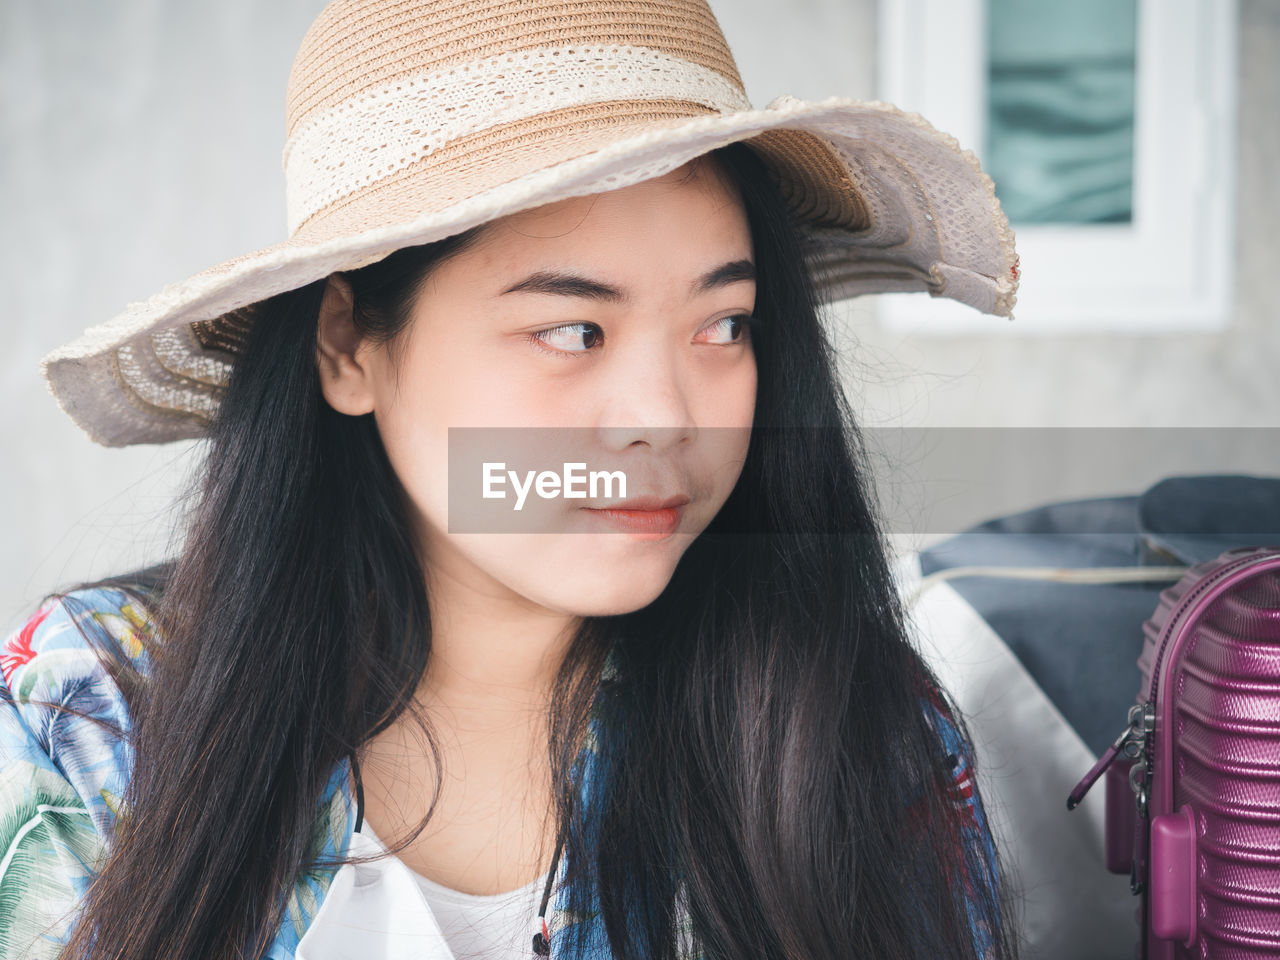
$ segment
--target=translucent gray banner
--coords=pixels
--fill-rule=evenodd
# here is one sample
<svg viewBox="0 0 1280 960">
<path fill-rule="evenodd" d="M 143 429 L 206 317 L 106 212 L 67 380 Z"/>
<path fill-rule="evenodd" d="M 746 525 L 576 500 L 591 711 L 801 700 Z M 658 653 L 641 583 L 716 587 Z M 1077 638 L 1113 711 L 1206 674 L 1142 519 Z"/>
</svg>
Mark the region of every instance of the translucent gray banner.
<svg viewBox="0 0 1280 960">
<path fill-rule="evenodd" d="M 841 437 L 836 431 L 812 427 L 756 428 L 451 428 L 448 433 L 448 528 L 451 533 L 627 533 L 644 539 L 701 532 L 713 523 L 723 533 L 865 533 L 846 509 L 823 510 L 823 504 L 857 495 L 841 483 Z M 1239 474 L 1280 479 L 1280 428 L 880 428 L 861 431 L 862 457 L 854 458 L 885 534 L 949 534 L 985 521 L 1051 503 L 1089 498 L 1137 495 L 1161 479 L 1176 476 Z M 1228 533 L 1261 533 L 1252 518 L 1268 511 L 1234 513 Z"/>
</svg>

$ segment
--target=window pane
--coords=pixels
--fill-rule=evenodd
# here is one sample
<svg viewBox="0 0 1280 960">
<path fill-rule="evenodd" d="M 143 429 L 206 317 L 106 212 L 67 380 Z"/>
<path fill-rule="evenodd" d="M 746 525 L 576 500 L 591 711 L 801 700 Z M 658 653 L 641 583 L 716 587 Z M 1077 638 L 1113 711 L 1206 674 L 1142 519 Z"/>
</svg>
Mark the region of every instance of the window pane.
<svg viewBox="0 0 1280 960">
<path fill-rule="evenodd" d="M 988 90 L 988 139 L 984 164 L 1012 223 L 1124 223 L 1132 220 L 1137 0 L 988 0 L 989 85 Z"/>
</svg>

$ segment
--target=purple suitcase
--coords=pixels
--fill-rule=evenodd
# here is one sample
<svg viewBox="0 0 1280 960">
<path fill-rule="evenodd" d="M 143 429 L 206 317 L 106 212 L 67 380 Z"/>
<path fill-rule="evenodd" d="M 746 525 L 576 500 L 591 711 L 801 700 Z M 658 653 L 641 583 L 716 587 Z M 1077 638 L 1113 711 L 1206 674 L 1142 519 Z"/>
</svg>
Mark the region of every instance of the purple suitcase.
<svg viewBox="0 0 1280 960">
<path fill-rule="evenodd" d="M 1074 808 L 1100 776 L 1106 775 L 1106 861 L 1110 871 L 1130 874 L 1133 891 L 1142 895 L 1137 956 L 1146 960 L 1255 960 L 1280 958 L 1280 547 L 1242 547 L 1191 568 L 1180 581 L 1162 592 L 1156 612 L 1143 624 L 1142 683 L 1126 729 L 1069 796 L 1068 809 Z"/>
</svg>

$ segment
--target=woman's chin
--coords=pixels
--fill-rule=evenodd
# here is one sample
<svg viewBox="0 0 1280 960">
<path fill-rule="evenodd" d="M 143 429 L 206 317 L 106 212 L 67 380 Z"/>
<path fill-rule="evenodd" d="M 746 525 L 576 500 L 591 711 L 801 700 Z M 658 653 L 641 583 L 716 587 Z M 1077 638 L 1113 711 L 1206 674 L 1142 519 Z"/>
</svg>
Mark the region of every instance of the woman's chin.
<svg viewBox="0 0 1280 960">
<path fill-rule="evenodd" d="M 566 548 L 571 554 L 548 559 L 545 569 L 548 575 L 554 577 L 554 585 L 547 584 L 545 605 L 581 616 L 613 616 L 632 612 L 651 604 L 667 586 L 682 555 L 695 538 L 694 534 L 675 532 L 660 538 L 618 533 L 570 536 Z"/>
</svg>

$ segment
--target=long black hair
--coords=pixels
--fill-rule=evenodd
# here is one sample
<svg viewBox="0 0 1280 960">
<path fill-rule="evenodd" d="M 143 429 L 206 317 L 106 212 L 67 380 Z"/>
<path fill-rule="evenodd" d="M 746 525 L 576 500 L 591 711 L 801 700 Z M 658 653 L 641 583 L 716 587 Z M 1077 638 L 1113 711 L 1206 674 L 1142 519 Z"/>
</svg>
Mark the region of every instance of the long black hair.
<svg viewBox="0 0 1280 960">
<path fill-rule="evenodd" d="M 735 489 L 708 529 L 690 545 L 661 595 L 644 609 L 611 618 L 585 617 L 563 660 L 547 720 L 554 782 L 566 782 L 607 652 L 619 668 L 604 717 L 606 769 L 590 844 L 570 829 L 565 855 L 579 877 L 588 876 L 615 958 L 665 960 L 676 956 L 675 903 L 683 899 L 693 923 L 688 935 L 707 960 L 980 957 L 976 926 L 987 932 L 990 959 L 1017 955 L 1008 899 L 982 881 L 998 865 L 957 841 L 968 809 L 956 802 L 944 745 L 923 704 L 937 702 L 963 735 L 963 721 L 908 640 L 869 490 L 861 441 L 839 381 L 798 233 L 771 172 L 749 145 L 735 144 L 710 154 L 740 190 L 752 232 L 758 284 L 752 336 L 758 371 L 756 417 L 748 456 Z M 306 868 L 319 799 L 336 766 L 407 711 L 415 714 L 438 761 L 437 739 L 414 699 L 432 648 L 421 553 L 411 540 L 400 488 L 371 415 L 342 416 L 323 401 L 316 366 L 317 320 L 324 280 L 264 301 L 237 360 L 213 425 L 183 548 L 174 561 L 94 583 L 130 592 L 152 613 L 159 638 L 148 677 L 130 676 L 117 659 L 111 669 L 129 701 L 135 761 L 110 854 L 88 892 L 66 958 L 224 960 L 261 955 L 279 929 L 286 892 Z M 360 333 L 395 344 L 430 269 L 469 244 L 473 231 L 348 272 Z M 561 827 L 577 814 L 570 798 L 556 800 Z"/>
</svg>

